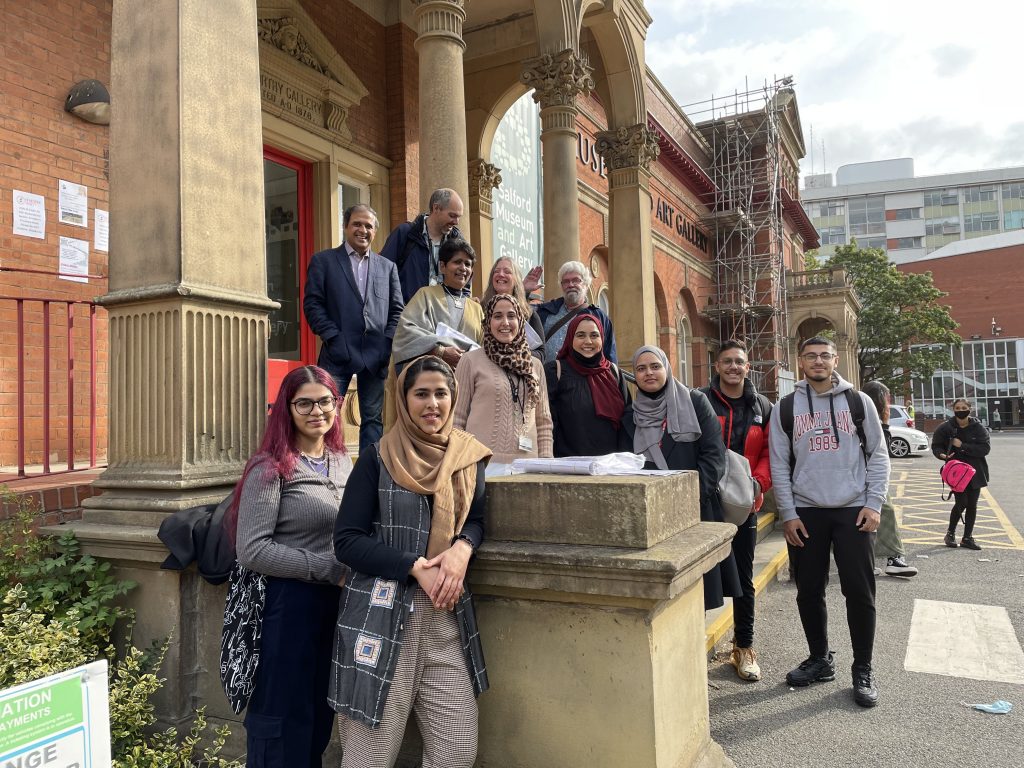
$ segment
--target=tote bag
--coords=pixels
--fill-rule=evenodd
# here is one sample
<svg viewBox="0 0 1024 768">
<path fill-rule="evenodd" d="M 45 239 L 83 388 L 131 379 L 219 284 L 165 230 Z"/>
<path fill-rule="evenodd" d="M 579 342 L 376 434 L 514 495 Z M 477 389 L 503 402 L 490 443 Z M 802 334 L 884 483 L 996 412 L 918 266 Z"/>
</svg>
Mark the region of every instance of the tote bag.
<svg viewBox="0 0 1024 768">
<path fill-rule="evenodd" d="M 750 515 L 754 502 L 754 486 L 748 458 L 734 451 L 727 449 L 725 471 L 719 483 L 719 492 L 724 520 L 738 526 L 742 525 Z"/>
</svg>

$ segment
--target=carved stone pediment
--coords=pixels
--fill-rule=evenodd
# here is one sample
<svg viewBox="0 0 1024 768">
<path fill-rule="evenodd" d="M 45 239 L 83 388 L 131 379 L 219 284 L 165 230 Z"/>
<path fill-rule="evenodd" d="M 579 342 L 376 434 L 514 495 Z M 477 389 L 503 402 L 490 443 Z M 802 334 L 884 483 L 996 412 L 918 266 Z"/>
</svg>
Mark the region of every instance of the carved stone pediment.
<svg viewBox="0 0 1024 768">
<path fill-rule="evenodd" d="M 351 133 L 347 126 L 348 112 L 368 95 L 368 91 L 301 6 L 298 0 L 276 0 L 276 2 L 259 2 L 257 11 L 260 63 L 261 94 L 265 111 L 332 139 L 351 140 Z"/>
</svg>

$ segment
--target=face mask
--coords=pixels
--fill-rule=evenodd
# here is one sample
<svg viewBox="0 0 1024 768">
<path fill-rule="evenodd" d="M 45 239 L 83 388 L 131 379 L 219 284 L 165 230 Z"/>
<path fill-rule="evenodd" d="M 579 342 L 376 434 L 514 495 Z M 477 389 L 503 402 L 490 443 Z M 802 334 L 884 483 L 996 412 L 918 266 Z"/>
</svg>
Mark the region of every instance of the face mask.
<svg viewBox="0 0 1024 768">
<path fill-rule="evenodd" d="M 966 419 L 970 416 L 970 411 L 955 411 L 955 416 L 960 419 Z"/>
</svg>

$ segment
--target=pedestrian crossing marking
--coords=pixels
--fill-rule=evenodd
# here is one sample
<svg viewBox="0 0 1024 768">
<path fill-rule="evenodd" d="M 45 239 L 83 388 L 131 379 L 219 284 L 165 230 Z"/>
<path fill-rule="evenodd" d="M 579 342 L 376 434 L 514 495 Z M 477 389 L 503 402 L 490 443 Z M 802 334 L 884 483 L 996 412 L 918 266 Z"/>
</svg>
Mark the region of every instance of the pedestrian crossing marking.
<svg viewBox="0 0 1024 768">
<path fill-rule="evenodd" d="M 1017 638 L 1006 608 L 999 606 L 971 604 L 915 599 L 904 666 L 907 671 L 1006 683 L 1024 684 L 1024 652 Z"/>
<path fill-rule="evenodd" d="M 943 501 L 941 497 L 944 490 L 936 464 L 917 459 L 913 467 L 894 468 L 890 479 L 890 499 L 895 509 L 901 537 L 904 543 L 930 546 L 941 545 L 949 523 L 949 515 L 954 500 Z M 985 549 L 1024 549 L 1024 537 L 1015 527 L 987 488 L 982 488 L 973 537 Z M 957 536 L 962 535 L 963 527 L 961 522 Z"/>
</svg>

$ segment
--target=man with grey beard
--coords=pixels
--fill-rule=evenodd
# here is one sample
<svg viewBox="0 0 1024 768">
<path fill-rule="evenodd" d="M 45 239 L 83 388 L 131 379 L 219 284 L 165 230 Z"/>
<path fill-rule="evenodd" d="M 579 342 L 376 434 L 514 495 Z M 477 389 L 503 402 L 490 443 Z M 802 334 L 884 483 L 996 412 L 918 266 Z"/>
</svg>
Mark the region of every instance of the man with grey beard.
<svg viewBox="0 0 1024 768">
<path fill-rule="evenodd" d="M 536 311 L 543 324 L 545 332 L 545 359 L 554 360 L 563 345 L 569 324 L 573 317 L 581 312 L 594 315 L 601 321 L 604 344 L 604 355 L 610 362 L 617 362 L 616 346 L 612 322 L 606 313 L 598 307 L 588 303 L 588 290 L 592 281 L 589 272 L 580 261 L 570 261 L 560 267 L 558 275 L 563 297 L 549 301 L 537 307 Z"/>
</svg>

